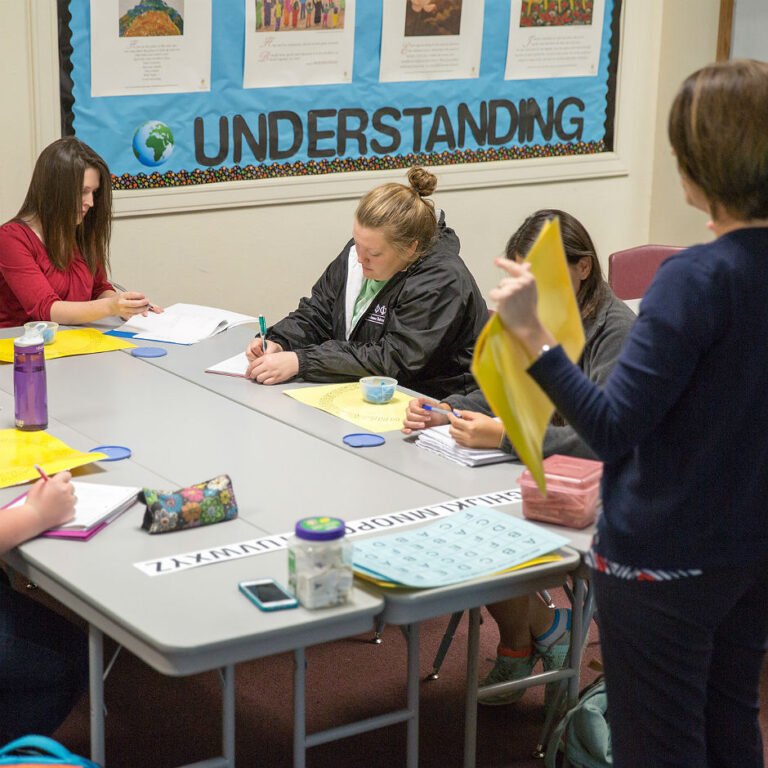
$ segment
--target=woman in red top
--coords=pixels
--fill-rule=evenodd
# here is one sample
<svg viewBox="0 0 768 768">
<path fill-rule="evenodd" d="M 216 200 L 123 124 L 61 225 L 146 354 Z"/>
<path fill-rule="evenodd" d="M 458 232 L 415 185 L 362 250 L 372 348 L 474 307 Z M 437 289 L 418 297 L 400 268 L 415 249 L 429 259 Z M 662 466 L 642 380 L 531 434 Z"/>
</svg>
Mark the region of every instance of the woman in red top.
<svg viewBox="0 0 768 768">
<path fill-rule="evenodd" d="M 136 292 L 117 292 L 107 279 L 108 251 L 111 227 L 111 177 L 104 160 L 84 143 L 73 137 L 58 139 L 42 151 L 36 163 L 26 197 L 17 216 L 0 228 L 0 327 L 19 326 L 30 320 L 52 320 L 64 325 L 88 323 L 110 316 L 128 317 L 161 309 L 150 305 L 144 294 Z"/>
</svg>

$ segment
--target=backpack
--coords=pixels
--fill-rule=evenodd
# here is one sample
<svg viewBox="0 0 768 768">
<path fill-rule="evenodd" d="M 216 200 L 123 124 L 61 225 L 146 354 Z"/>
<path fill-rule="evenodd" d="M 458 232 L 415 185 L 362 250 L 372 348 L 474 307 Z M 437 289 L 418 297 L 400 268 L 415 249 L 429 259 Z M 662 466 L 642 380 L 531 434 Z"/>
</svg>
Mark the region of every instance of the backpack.
<svg viewBox="0 0 768 768">
<path fill-rule="evenodd" d="M 73 754 L 62 745 L 50 738 L 36 735 L 28 735 L 15 740 L 0 748 L 0 766 L 16 766 L 20 768 L 46 768 L 50 766 L 59 766 L 63 768 L 100 768 L 97 764 L 88 759 Z"/>
<path fill-rule="evenodd" d="M 602 676 L 582 691 L 577 702 L 564 716 L 555 728 L 547 744 L 544 763 L 545 768 L 557 768 L 559 753 L 563 754 L 572 768 L 610 768 L 613 764 L 612 757 L 610 729 L 606 718 L 607 706 L 607 699 L 604 679 Z"/>
</svg>

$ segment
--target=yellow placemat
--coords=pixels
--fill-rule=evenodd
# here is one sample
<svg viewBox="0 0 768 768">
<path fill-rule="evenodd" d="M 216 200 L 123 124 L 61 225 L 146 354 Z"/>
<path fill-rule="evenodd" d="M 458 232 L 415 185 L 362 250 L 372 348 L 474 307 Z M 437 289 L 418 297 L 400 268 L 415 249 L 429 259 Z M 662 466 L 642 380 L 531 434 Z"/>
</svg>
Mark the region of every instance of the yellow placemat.
<svg viewBox="0 0 768 768">
<path fill-rule="evenodd" d="M 136 346 L 122 338 L 107 336 L 99 330 L 88 328 L 76 329 L 59 331 L 54 342 L 44 347 L 45 360 L 68 356 L 90 354 L 132 348 Z M 14 339 L 0 339 L 0 362 L 13 362 L 14 352 L 13 347 Z"/>
<path fill-rule="evenodd" d="M 534 558 L 524 563 L 519 564 L 499 572 L 504 573 L 521 570 L 541 564 L 557 562 L 563 559 L 561 555 L 554 554 L 550 554 Z M 354 575 L 364 581 L 370 582 L 379 587 L 391 589 L 400 588 L 413 589 L 413 587 L 403 587 L 403 585 L 390 581 L 377 578 L 372 574 L 363 571 L 355 570 Z"/>
<path fill-rule="evenodd" d="M 401 429 L 407 405 L 411 398 L 397 389 L 392 400 L 384 404 L 370 404 L 363 399 L 359 383 L 353 383 L 324 385 L 285 390 L 284 393 L 303 403 L 327 412 L 372 432 L 383 432 Z"/>
<path fill-rule="evenodd" d="M 505 330 L 498 316 L 494 315 L 482 331 L 475 348 L 472 371 L 494 413 L 501 419 L 518 456 L 528 468 L 543 494 L 546 487 L 542 464 L 543 437 L 554 411 L 554 405 L 527 372 L 531 362 L 527 352 L 520 343 Z M 527 257 L 537 283 L 539 316 L 543 324 L 563 347 L 569 358 L 576 363 L 584 347 L 584 335 L 580 313 L 570 278 L 560 232 L 559 219 L 546 223 Z"/>
<path fill-rule="evenodd" d="M 107 458 L 105 454 L 99 452 L 85 453 L 72 448 L 65 443 L 43 431 L 25 432 L 14 429 L 0 430 L 0 489 L 39 478 L 39 476 L 33 465 L 38 464 L 49 476 L 65 469 L 70 469 Z"/>
</svg>

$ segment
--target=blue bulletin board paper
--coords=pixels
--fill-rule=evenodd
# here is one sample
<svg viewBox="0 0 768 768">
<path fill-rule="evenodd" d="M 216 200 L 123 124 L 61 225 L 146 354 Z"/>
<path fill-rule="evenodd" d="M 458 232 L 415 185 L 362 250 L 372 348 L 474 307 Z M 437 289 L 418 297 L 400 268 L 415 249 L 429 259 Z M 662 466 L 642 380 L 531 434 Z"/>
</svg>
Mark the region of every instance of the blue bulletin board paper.
<svg viewBox="0 0 768 768">
<path fill-rule="evenodd" d="M 365 0 L 356 4 L 353 76 L 348 84 L 259 88 L 243 88 L 245 0 L 215 0 L 212 7 L 211 74 L 209 92 L 91 97 L 90 13 L 88 0 L 70 0 L 73 132 L 103 156 L 113 175 L 113 188 L 124 190 L 182 186 L 218 182 L 407 167 L 414 164 L 449 165 L 611 151 L 606 141 L 612 21 L 617 0 L 605 0 L 598 73 L 594 76 L 505 81 L 510 0 L 485 0 L 480 68 L 477 78 L 385 83 L 379 81 L 382 0 Z M 155 168 L 144 165 L 132 146 L 139 129 L 159 123 L 173 135 L 162 163 Z"/>
</svg>

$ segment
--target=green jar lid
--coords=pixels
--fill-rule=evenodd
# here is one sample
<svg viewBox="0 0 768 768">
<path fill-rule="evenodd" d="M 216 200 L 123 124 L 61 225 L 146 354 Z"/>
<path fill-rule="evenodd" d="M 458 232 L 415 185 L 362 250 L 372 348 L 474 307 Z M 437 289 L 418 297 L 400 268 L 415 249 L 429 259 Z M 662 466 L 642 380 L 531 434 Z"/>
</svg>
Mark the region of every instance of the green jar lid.
<svg viewBox="0 0 768 768">
<path fill-rule="evenodd" d="M 345 522 L 337 517 L 319 516 L 300 519 L 295 525 L 295 535 L 299 538 L 314 541 L 324 541 L 336 539 L 343 537 L 345 533 Z"/>
</svg>

